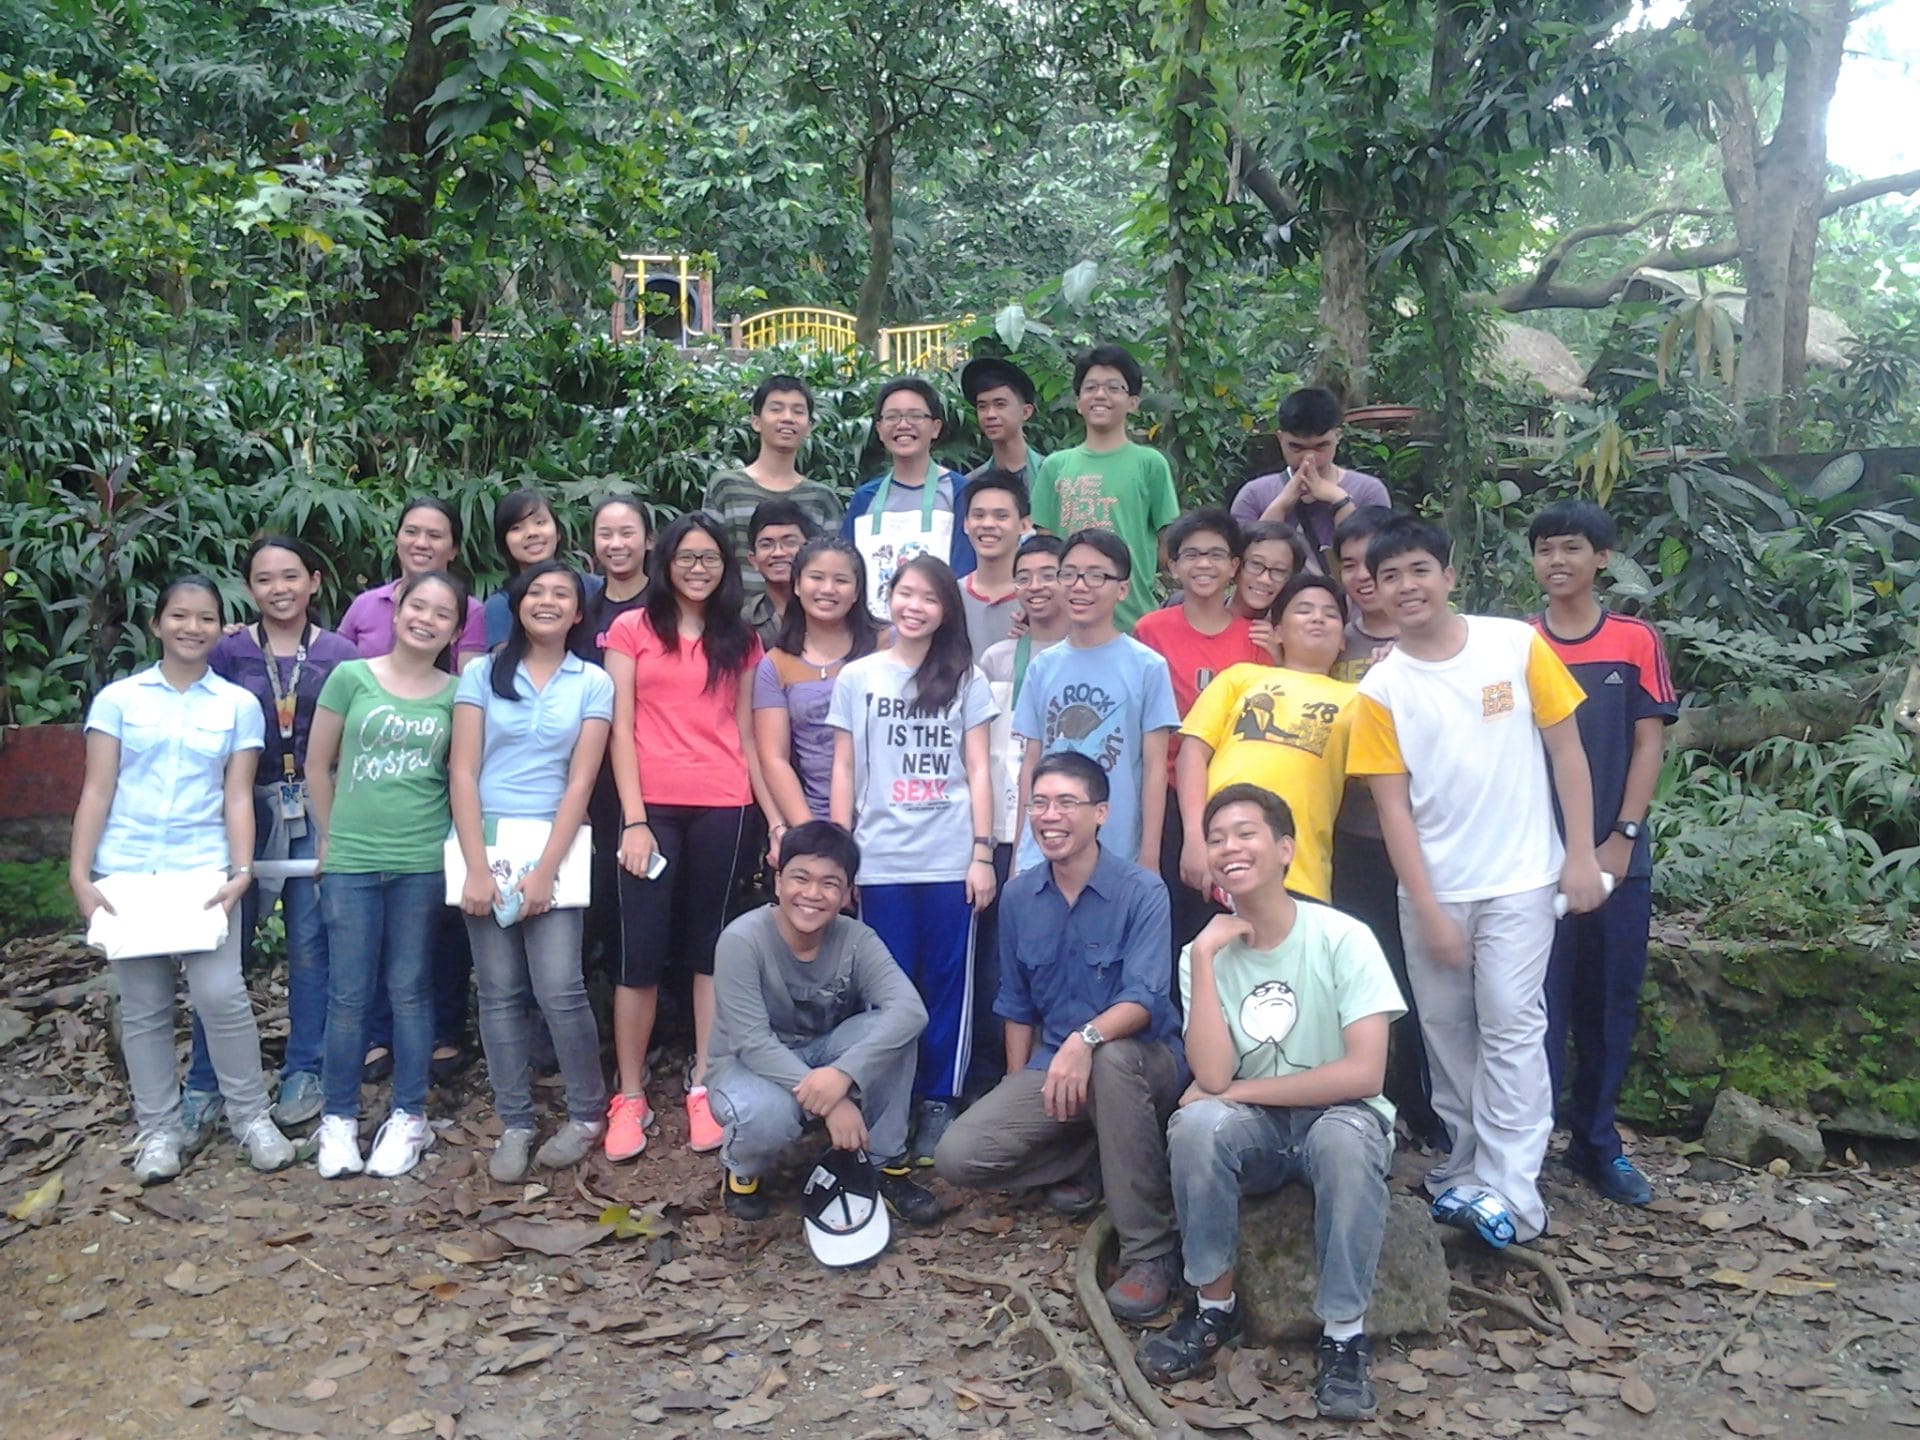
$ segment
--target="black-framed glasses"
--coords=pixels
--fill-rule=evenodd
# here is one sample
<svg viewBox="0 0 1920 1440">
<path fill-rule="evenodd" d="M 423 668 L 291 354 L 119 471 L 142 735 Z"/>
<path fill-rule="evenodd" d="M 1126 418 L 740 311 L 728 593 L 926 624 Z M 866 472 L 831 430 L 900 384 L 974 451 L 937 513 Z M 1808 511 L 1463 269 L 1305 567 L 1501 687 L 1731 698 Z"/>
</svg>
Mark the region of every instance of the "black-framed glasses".
<svg viewBox="0 0 1920 1440">
<path fill-rule="evenodd" d="M 723 557 L 717 552 L 690 552 L 680 551 L 675 554 L 672 562 L 675 568 L 685 571 L 703 570 L 716 571 L 721 570 L 724 564 Z"/>
<path fill-rule="evenodd" d="M 929 422 L 934 418 L 931 413 L 923 410 L 910 412 L 885 412 L 878 418 L 881 425 L 893 425 L 905 423 L 919 424 Z"/>
<path fill-rule="evenodd" d="M 1062 567 L 1057 574 L 1062 587 L 1072 588 L 1083 583 L 1089 588 L 1099 588 L 1110 582 L 1120 578 L 1117 573 L 1096 568 L 1082 569 Z"/>
<path fill-rule="evenodd" d="M 1228 562 L 1232 557 L 1230 549 L 1222 547 L 1212 547 L 1203 549 L 1183 548 L 1174 556 L 1177 562 L 1197 562 L 1204 561 L 1218 564 Z"/>
</svg>

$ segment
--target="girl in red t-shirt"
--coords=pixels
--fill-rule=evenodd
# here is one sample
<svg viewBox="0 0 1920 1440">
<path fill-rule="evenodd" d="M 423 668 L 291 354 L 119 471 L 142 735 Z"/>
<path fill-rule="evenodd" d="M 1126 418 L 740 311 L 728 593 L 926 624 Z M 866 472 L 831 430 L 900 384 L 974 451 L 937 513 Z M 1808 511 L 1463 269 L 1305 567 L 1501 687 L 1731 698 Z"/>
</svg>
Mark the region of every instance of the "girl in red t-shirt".
<svg viewBox="0 0 1920 1440">
<path fill-rule="evenodd" d="M 621 807 L 619 859 L 620 945 L 615 964 L 614 1034 L 619 1085 L 610 1105 L 605 1151 L 615 1161 L 641 1154 L 652 1117 L 644 1089 L 659 983 L 677 934 L 692 972 L 696 1049 L 687 1098 L 690 1148 L 716 1150 L 724 1137 L 708 1108 L 704 1076 L 715 1007 L 712 977 L 715 947 L 735 884 L 751 860 L 750 814 L 756 803 L 773 819 L 752 741 L 750 677 L 761 656 L 761 645 L 742 615 L 743 593 L 739 567 L 723 527 L 702 512 L 678 518 L 661 532 L 653 548 L 645 606 L 617 619 L 608 635 L 605 665 L 616 686 L 610 754 Z M 666 869 L 647 878 L 661 859 Z"/>
</svg>

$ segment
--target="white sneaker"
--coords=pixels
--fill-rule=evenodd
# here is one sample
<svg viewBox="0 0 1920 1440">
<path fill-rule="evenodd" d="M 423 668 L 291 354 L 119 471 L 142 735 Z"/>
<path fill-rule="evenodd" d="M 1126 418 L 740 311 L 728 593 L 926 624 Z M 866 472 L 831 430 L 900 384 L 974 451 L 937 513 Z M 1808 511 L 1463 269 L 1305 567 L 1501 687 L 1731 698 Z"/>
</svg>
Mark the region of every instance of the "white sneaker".
<svg viewBox="0 0 1920 1440">
<path fill-rule="evenodd" d="M 171 1127 L 160 1127 L 139 1137 L 138 1149 L 132 1163 L 133 1178 L 142 1186 L 152 1186 L 175 1178 L 181 1173 L 183 1160 L 183 1135 Z"/>
<path fill-rule="evenodd" d="M 365 1168 L 358 1142 L 358 1124 L 355 1118 L 326 1114 L 318 1127 L 317 1170 L 322 1179 L 332 1179 L 359 1173 Z"/>
<path fill-rule="evenodd" d="M 433 1132 L 425 1116 L 397 1110 L 391 1112 L 377 1133 L 366 1166 L 367 1174 L 383 1178 L 393 1178 L 411 1171 L 433 1139 Z"/>
<path fill-rule="evenodd" d="M 258 1171 L 275 1172 L 290 1166 L 295 1158 L 295 1147 L 278 1128 L 268 1112 L 263 1111 L 242 1132 L 240 1139 L 252 1167 Z"/>
</svg>

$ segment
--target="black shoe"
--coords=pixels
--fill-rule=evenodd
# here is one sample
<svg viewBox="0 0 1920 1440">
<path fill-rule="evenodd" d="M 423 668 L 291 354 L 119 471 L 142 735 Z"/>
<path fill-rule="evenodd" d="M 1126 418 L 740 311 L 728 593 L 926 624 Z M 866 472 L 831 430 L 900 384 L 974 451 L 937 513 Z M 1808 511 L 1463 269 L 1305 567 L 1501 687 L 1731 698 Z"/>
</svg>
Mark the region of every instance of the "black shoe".
<svg viewBox="0 0 1920 1440">
<path fill-rule="evenodd" d="M 741 1221 L 754 1222 L 765 1219 L 770 1211 L 770 1204 L 759 1179 L 739 1176 L 728 1171 L 723 1186 L 723 1203 L 726 1213 Z"/>
<path fill-rule="evenodd" d="M 1323 1334 L 1316 1344 L 1317 1371 L 1314 1383 L 1314 1400 L 1318 1417 L 1327 1419 L 1358 1420 L 1373 1418 L 1377 1409 L 1377 1398 L 1369 1379 L 1370 1343 L 1364 1334 L 1340 1342 Z"/>
<path fill-rule="evenodd" d="M 1176 1320 L 1162 1332 L 1148 1336 L 1136 1351 L 1136 1361 L 1146 1378 L 1164 1384 L 1186 1379 L 1210 1367 L 1220 1349 L 1238 1344 L 1245 1328 L 1237 1300 L 1231 1309 L 1200 1308 L 1197 1297 L 1189 1299 Z"/>
<path fill-rule="evenodd" d="M 881 1195 L 891 1210 L 903 1220 L 916 1225 L 929 1225 L 938 1221 L 943 1212 L 937 1197 L 913 1181 L 911 1168 L 904 1159 L 878 1168 L 878 1184 Z"/>
<path fill-rule="evenodd" d="M 445 1056 L 435 1056 L 430 1061 L 430 1082 L 435 1085 L 447 1085 L 460 1076 L 473 1061 L 473 1053 L 464 1043 L 457 1043 L 445 1048 L 452 1048 L 455 1053 Z"/>
</svg>

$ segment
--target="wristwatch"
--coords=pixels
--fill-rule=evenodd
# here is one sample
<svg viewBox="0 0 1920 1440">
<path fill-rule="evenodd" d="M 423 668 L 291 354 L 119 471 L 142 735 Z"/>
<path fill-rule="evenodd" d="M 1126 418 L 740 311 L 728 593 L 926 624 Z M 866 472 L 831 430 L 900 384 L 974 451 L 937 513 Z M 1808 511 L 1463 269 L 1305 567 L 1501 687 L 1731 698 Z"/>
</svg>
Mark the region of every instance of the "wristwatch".
<svg viewBox="0 0 1920 1440">
<path fill-rule="evenodd" d="M 1644 826 L 1642 822 L 1627 820 L 1616 821 L 1613 827 L 1613 832 L 1621 835 L 1633 842 L 1637 842 L 1644 832 Z"/>
<path fill-rule="evenodd" d="M 1105 1037 L 1098 1030 L 1093 1022 L 1089 1021 L 1078 1032 L 1081 1039 L 1091 1048 L 1096 1048 L 1105 1042 Z"/>
</svg>

